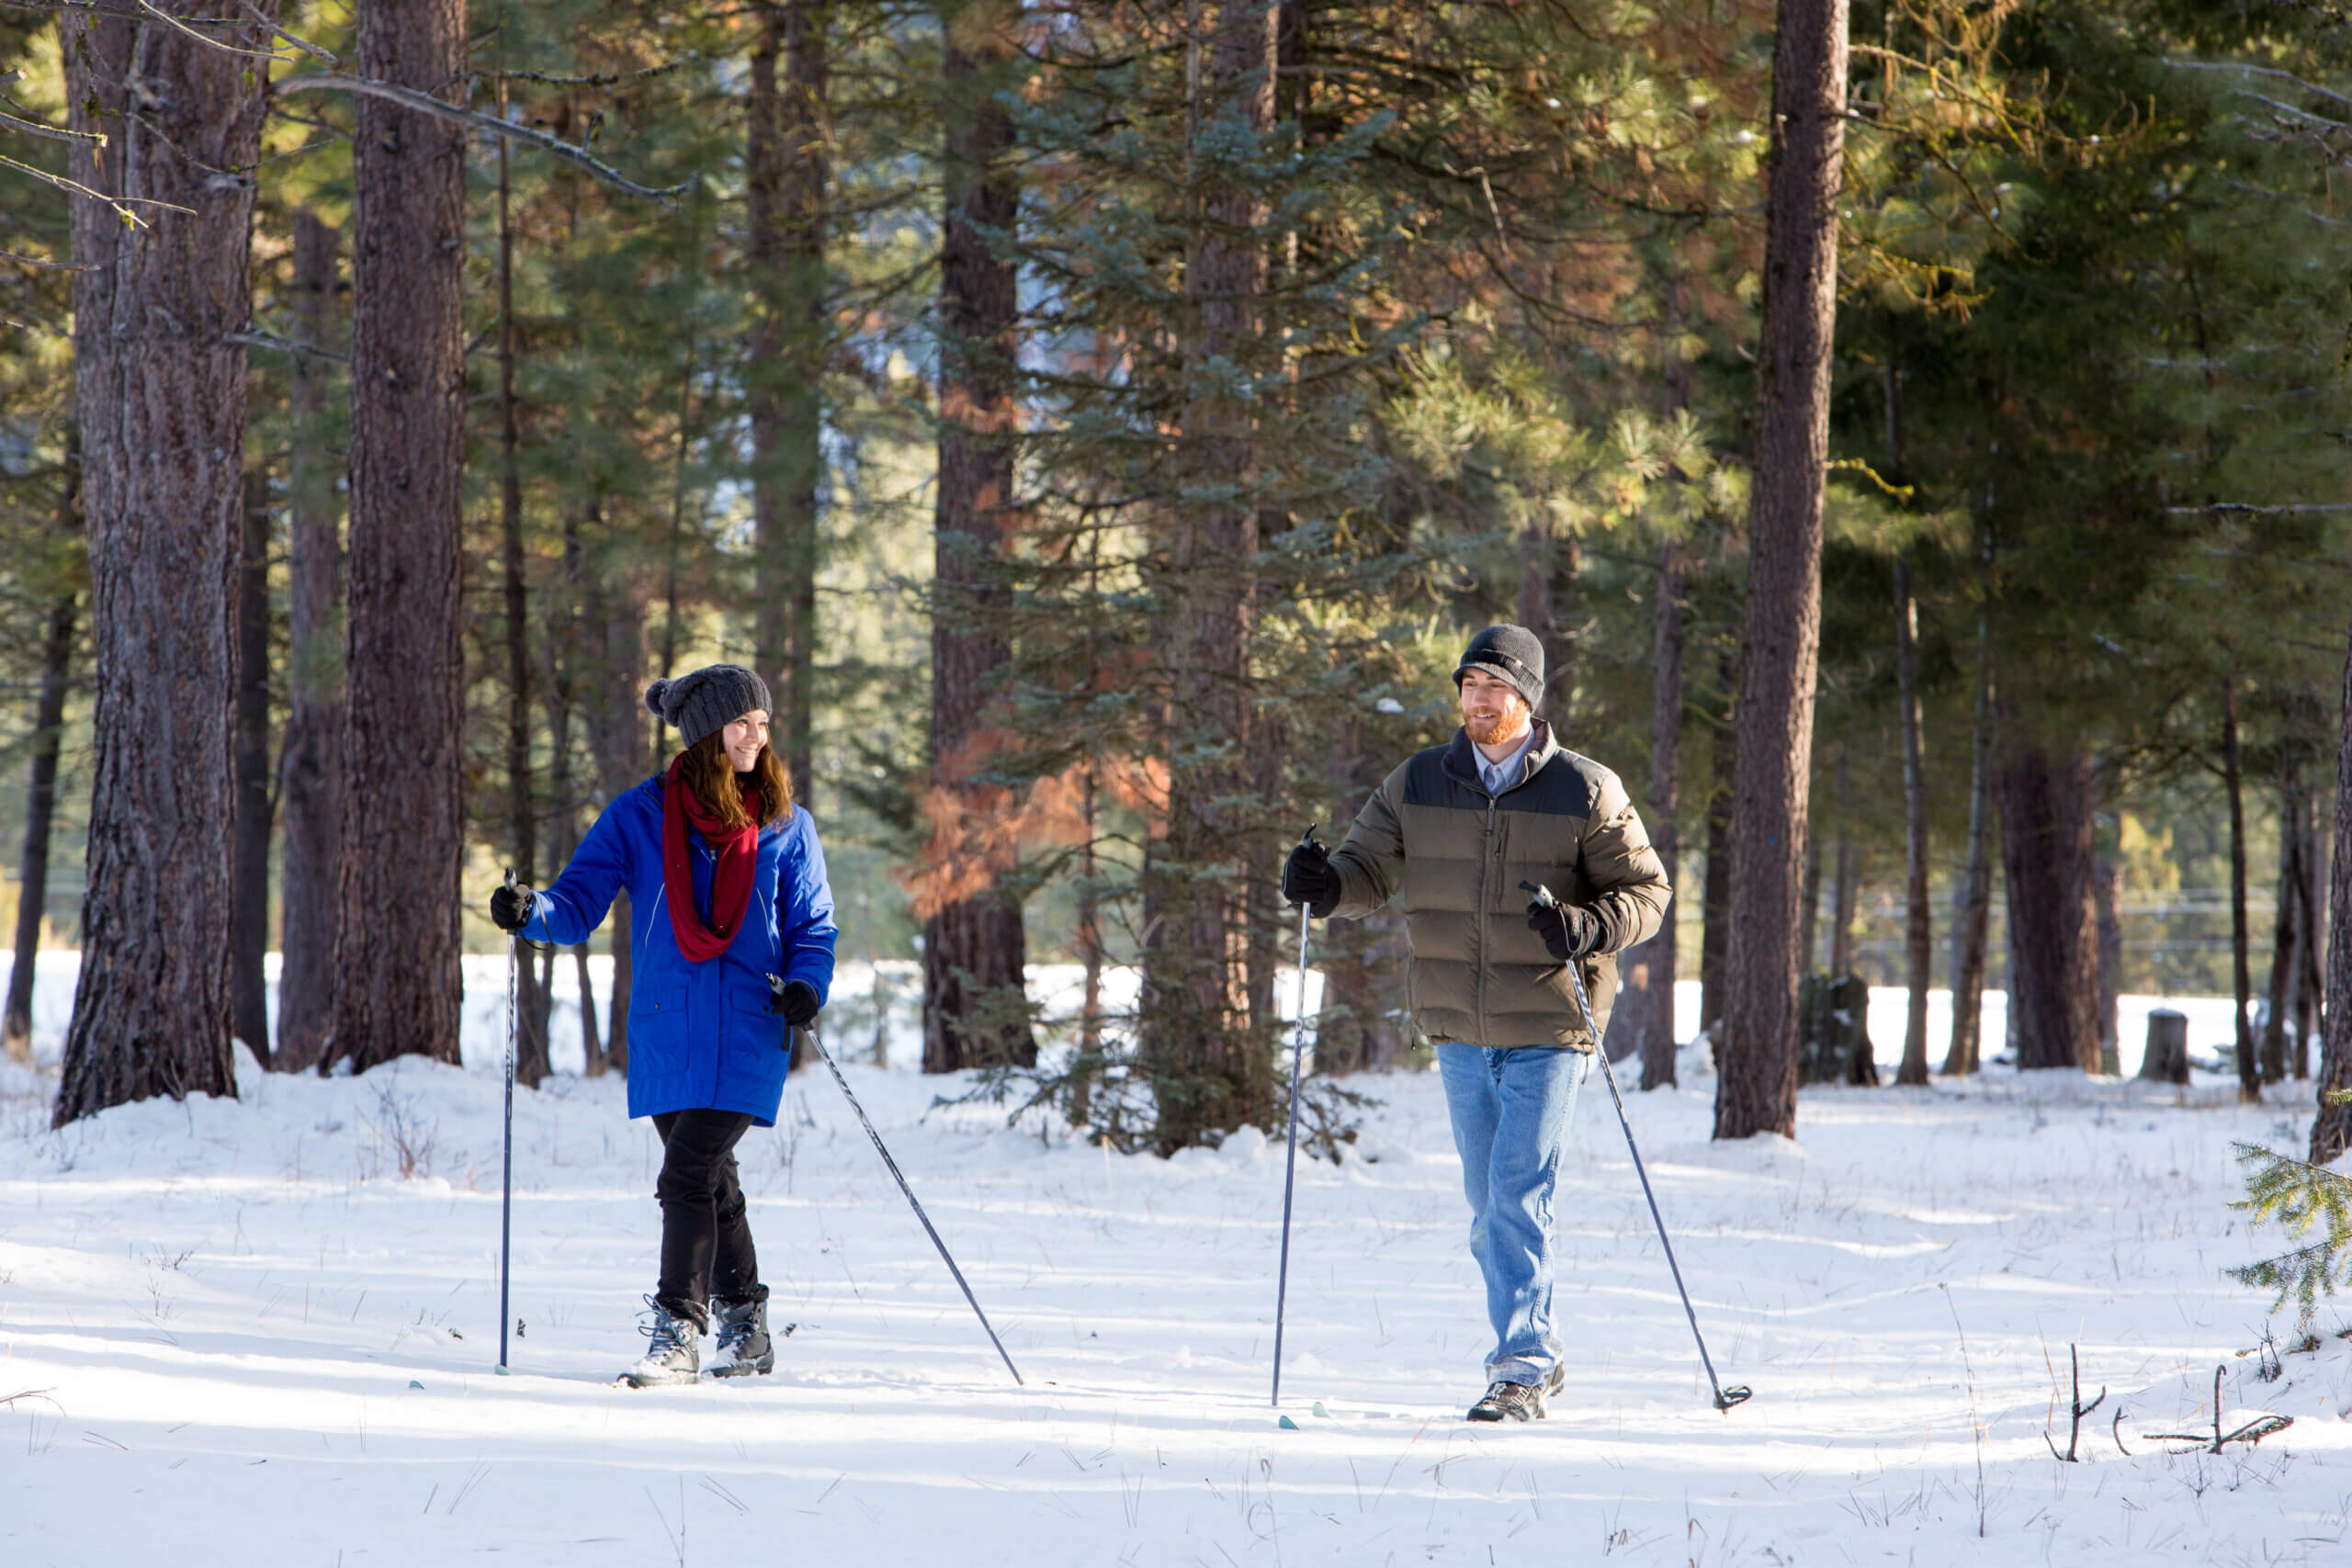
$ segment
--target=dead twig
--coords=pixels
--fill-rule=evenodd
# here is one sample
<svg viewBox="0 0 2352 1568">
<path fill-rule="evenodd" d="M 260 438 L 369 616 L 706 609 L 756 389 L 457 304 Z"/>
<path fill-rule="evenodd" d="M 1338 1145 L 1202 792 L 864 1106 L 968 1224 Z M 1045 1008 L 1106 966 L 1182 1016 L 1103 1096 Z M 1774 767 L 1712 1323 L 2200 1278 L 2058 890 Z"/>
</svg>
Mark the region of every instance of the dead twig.
<svg viewBox="0 0 2352 1568">
<path fill-rule="evenodd" d="M 2205 1451 L 2219 1455 L 2226 1444 L 2239 1440 L 2256 1446 L 2264 1438 L 2292 1427 L 2293 1417 L 2282 1415 L 2266 1414 L 2226 1433 L 2222 1429 L 2222 1411 L 2221 1387 L 2225 1366 L 2217 1364 L 2214 1378 L 2212 1429 L 2211 1435 L 2181 1433 L 2142 1433 L 2144 1439 L 2154 1441 L 2183 1441 L 2196 1444 Z"/>
<path fill-rule="evenodd" d="M 2072 1370 L 2071 1421 L 2069 1448 L 2064 1455 L 2059 1455 L 2049 1434 L 2045 1431 L 2045 1442 L 2054 1457 L 2064 1462 L 2079 1462 L 2077 1452 L 2080 1427 L 2083 1417 L 2092 1412 L 2104 1401 L 2108 1392 L 2103 1385 L 2098 1395 L 2086 1405 L 2080 1399 L 2079 1348 L 2070 1342 L 2070 1363 Z"/>
</svg>

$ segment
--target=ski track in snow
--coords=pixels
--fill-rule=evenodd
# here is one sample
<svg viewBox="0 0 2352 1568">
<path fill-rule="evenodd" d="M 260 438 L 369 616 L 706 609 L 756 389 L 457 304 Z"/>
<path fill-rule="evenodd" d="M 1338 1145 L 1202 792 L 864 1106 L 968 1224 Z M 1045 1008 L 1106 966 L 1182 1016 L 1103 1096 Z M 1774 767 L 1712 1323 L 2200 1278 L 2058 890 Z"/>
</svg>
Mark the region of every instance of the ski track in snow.
<svg viewBox="0 0 2352 1568">
<path fill-rule="evenodd" d="M 240 1100 L 147 1101 L 48 1133 L 49 1078 L 0 1066 L 0 1564 L 1347 1564 L 2338 1563 L 2352 1562 L 2352 1342 L 2331 1339 L 2266 1383 L 2242 1351 L 2293 1324 L 2219 1270 L 2284 1245 L 2225 1206 L 2241 1190 L 2231 1140 L 2297 1146 L 2310 1110 L 2299 1085 L 2248 1109 L 2218 1079 L 2184 1091 L 2053 1072 L 1907 1090 L 1805 1090 L 1798 1142 L 1709 1143 L 1712 1080 L 1628 1100 L 1717 1367 L 1757 1394 L 1728 1416 L 1714 1413 L 1604 1089 L 1589 1084 L 1557 1199 L 1569 1380 L 1544 1424 L 1468 1426 L 1487 1330 L 1435 1075 L 1357 1080 L 1385 1101 L 1344 1166 L 1301 1162 L 1281 1430 L 1267 1402 L 1283 1151 L 1255 1133 L 1171 1160 L 1113 1155 L 982 1106 L 931 1110 L 940 1081 L 848 1064 L 854 1084 L 1029 1381 L 1015 1389 L 826 1074 L 796 1075 L 777 1129 L 752 1133 L 740 1153 L 779 1338 L 775 1376 L 670 1391 L 614 1388 L 654 1258 L 656 1138 L 625 1118 L 620 1083 L 565 1077 L 517 1096 L 513 1376 L 495 1377 L 500 1079 L 478 1037 L 471 1071 L 412 1061 L 348 1079 L 240 1073 Z M 2217 1364 L 2225 1415 L 2277 1409 L 2296 1425 L 2256 1449 L 2174 1455 L 2141 1433 L 2210 1429 Z M 2062 1464 L 2067 1344 L 2109 1400 L 2083 1425 L 2083 1464 Z"/>
</svg>

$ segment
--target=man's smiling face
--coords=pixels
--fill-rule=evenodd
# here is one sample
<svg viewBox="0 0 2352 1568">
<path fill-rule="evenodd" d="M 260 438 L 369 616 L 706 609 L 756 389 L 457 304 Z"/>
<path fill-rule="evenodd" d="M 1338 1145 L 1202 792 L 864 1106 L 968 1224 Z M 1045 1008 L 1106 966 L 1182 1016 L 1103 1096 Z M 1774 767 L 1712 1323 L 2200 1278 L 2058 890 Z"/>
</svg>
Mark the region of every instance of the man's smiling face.
<svg viewBox="0 0 2352 1568">
<path fill-rule="evenodd" d="M 1464 671 L 1459 689 L 1463 723 L 1469 739 L 1477 745 L 1495 746 L 1518 739 L 1531 725 L 1532 715 L 1524 699 L 1510 683 L 1475 668 Z"/>
</svg>

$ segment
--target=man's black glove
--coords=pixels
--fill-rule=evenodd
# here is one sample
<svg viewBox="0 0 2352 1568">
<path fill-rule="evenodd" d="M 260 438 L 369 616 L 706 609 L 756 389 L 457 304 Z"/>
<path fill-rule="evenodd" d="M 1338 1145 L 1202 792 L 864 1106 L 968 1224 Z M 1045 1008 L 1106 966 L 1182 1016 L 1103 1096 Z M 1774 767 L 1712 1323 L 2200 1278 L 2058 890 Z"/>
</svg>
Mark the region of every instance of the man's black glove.
<svg viewBox="0 0 2352 1568">
<path fill-rule="evenodd" d="M 1562 964 L 1598 952 L 1604 939 L 1600 920 L 1589 908 L 1537 897 L 1527 905 L 1527 926 L 1542 937 L 1551 955 Z"/>
<path fill-rule="evenodd" d="M 1329 865 L 1328 851 L 1320 843 L 1309 840 L 1295 847 L 1289 855 L 1283 872 L 1281 889 L 1283 898 L 1292 905 L 1306 905 L 1316 919 L 1327 918 L 1337 906 L 1342 892 L 1341 877 Z"/>
<path fill-rule="evenodd" d="M 500 930 L 511 933 L 518 932 L 534 916 L 537 896 L 531 888 L 508 881 L 494 890 L 490 898 L 490 917 Z"/>
<path fill-rule="evenodd" d="M 806 1027 L 816 1019 L 820 1010 L 820 1000 L 813 986 L 803 980 L 785 980 L 771 975 L 768 978 L 772 993 L 770 1011 L 783 1017 L 788 1025 L 795 1028 Z"/>
</svg>

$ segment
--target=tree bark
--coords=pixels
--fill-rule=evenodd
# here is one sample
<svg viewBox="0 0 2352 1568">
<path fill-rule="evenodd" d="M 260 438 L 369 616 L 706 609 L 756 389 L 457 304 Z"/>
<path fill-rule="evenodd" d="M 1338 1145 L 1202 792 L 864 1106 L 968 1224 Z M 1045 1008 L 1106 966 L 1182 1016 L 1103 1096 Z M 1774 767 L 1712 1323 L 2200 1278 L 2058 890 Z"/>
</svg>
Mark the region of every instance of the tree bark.
<svg viewBox="0 0 2352 1568">
<path fill-rule="evenodd" d="M 2261 1073 L 2251 1018 L 2250 944 L 2246 882 L 2246 860 L 2242 769 L 2233 680 L 2224 680 L 2222 694 L 2222 746 L 2225 790 L 2229 812 L 2233 1021 L 2233 1030 L 2241 1102 L 2259 1103 Z"/>
<path fill-rule="evenodd" d="M 2321 908 L 2320 884 L 2322 874 L 2319 836 L 2312 794 L 2307 789 L 2301 794 L 2301 842 L 2297 857 L 2298 879 L 2299 983 L 2294 1033 L 2289 1058 L 2293 1077 L 2301 1080 L 2311 1075 L 2308 1042 L 2322 1027 L 2324 1016 L 2324 988 L 2323 973 L 2324 934 L 2319 921 Z"/>
<path fill-rule="evenodd" d="M 747 148 L 748 267 L 756 310 L 749 342 L 756 592 L 755 661 L 783 711 L 772 716 L 776 746 L 802 806 L 811 805 L 815 604 L 828 291 L 824 252 L 831 152 L 825 114 L 828 90 L 828 0 L 763 0 L 751 72 Z"/>
<path fill-rule="evenodd" d="M 1271 1053 L 1253 1033 L 1249 994 L 1249 914 L 1234 846 L 1249 835 L 1248 813 L 1235 806 L 1250 793 L 1250 640 L 1255 611 L 1259 513 L 1246 502 L 1205 503 L 1176 498 L 1163 525 L 1157 588 L 1164 606 L 1158 641 L 1168 661 L 1170 780 L 1167 827 L 1147 863 L 1147 903 L 1158 918 L 1145 957 L 1139 1046 L 1157 1098 L 1156 1145 L 1166 1155 L 1269 1115 L 1274 1077 Z M 1184 461 L 1197 489 L 1246 488 L 1256 458 L 1250 411 L 1216 388 L 1218 361 L 1248 352 L 1265 279 L 1261 204 L 1252 193 L 1210 179 L 1200 186 L 1197 235 L 1184 270 L 1193 324 L 1182 352 L 1191 400 L 1184 412 Z M 1228 0 L 1217 8 L 1197 107 L 1198 120 L 1226 135 L 1261 136 L 1272 124 L 1280 8 L 1267 0 Z"/>
<path fill-rule="evenodd" d="M 1707 805 L 1701 965 L 1702 999 L 1701 1030 L 1714 1030 L 1723 1017 L 1725 1004 L 1732 890 L 1736 877 L 1732 847 L 1732 781 L 1736 761 L 1736 731 L 1728 722 L 1717 727 L 1713 740 L 1712 774 Z M 1721 1034 L 1716 1034 L 1716 1056 L 1720 1059 Z"/>
<path fill-rule="evenodd" d="M 257 158 L 266 90 L 246 59 L 199 41 L 164 19 L 101 13 L 61 17 L 72 127 L 107 139 L 73 147 L 69 173 L 83 186 L 139 203 L 141 227 L 129 226 L 100 200 L 72 202 L 75 371 L 96 675 L 82 959 L 52 1124 L 155 1094 L 234 1094 L 229 955 L 233 765 L 234 615 L 246 410 L 246 348 L 228 340 L 247 326 L 253 182 L 214 172 L 251 170 Z M 259 24 L 234 23 L 212 35 L 248 50 L 267 39 Z M 183 0 L 163 0 L 174 14 L 190 14 Z"/>
<path fill-rule="evenodd" d="M 2120 915 L 2121 867 L 2111 860 L 2101 858 L 2094 861 L 2093 875 L 2098 940 L 2098 1030 L 2100 1045 L 2102 1073 L 2120 1072 L 2120 997 L 2122 970 L 2122 935 Z"/>
<path fill-rule="evenodd" d="M 648 777 L 650 760 L 642 692 L 645 681 L 645 598 L 624 561 L 607 559 L 589 569 L 580 645 L 589 650 L 588 662 L 595 673 L 582 714 L 605 799 L 609 802 Z M 625 891 L 617 895 L 605 922 L 614 966 L 605 1044 L 608 1068 L 626 1076 L 629 1064 L 628 1026 L 633 989 L 630 900 Z M 601 508 L 593 502 L 582 523 L 602 521 Z"/>
<path fill-rule="evenodd" d="M 462 329 L 465 138 L 460 129 L 374 98 L 356 105 L 350 514 L 345 671 L 346 679 L 334 1053 L 361 1071 L 407 1053 L 458 1063 L 461 991 L 458 879 L 464 852 L 461 470 L 465 374 Z M 358 15 L 358 72 L 455 100 L 464 90 L 465 0 L 363 0 Z"/>
<path fill-rule="evenodd" d="M 1680 543 L 1670 540 L 1660 547 L 1655 579 L 1649 800 L 1643 817 L 1670 886 L 1679 875 L 1679 762 L 1682 699 L 1681 663 L 1686 637 L 1683 593 L 1687 560 Z M 1675 911 L 1671 902 L 1657 935 L 1626 952 L 1620 962 L 1623 983 L 1609 1030 L 1640 1055 L 1644 1090 L 1675 1084 L 1676 1032 L 1674 1009 L 1677 965 Z"/>
<path fill-rule="evenodd" d="M 1749 571 L 1745 615 L 1732 835 L 1736 857 L 1715 1134 L 1720 1139 L 1794 1131 L 1798 901 L 1805 844 L 1820 615 L 1820 565 L 1848 51 L 1847 0 L 1779 0 L 1773 68 L 1756 456 L 1748 528 Z"/>
<path fill-rule="evenodd" d="M 269 855 L 273 824 L 272 764 L 269 728 L 270 672 L 270 618 L 268 559 L 271 540 L 267 469 L 254 466 L 244 472 L 236 609 L 238 652 L 233 760 L 235 773 L 231 926 L 232 1030 L 266 1067 L 272 1055 L 267 1020 L 265 962 L 269 932 Z"/>
<path fill-rule="evenodd" d="M 2310 1137 L 2311 1162 L 2324 1165 L 2338 1157 L 2352 1142 L 2352 1103 L 2331 1104 L 2330 1095 L 2352 1089 L 2352 1007 L 2345 999 L 2352 995 L 2352 643 L 2348 643 L 2340 711 L 2333 849 L 2328 888 L 2325 996 L 2333 1001 L 2323 1011 L 2323 1039 L 2315 1086 L 2317 1111 Z"/>
<path fill-rule="evenodd" d="M 944 233 L 938 311 L 940 340 L 931 721 L 930 835 L 922 866 L 929 912 L 924 925 L 924 1071 L 936 1073 L 1001 1063 L 1033 1066 L 1037 1050 L 1025 1007 L 1025 934 L 1020 900 L 1000 884 L 1018 851 L 1005 825 L 1020 807 L 1016 791 L 980 777 L 1008 742 L 990 684 L 1010 656 L 1001 566 L 1016 525 L 1012 442 L 1016 432 L 1016 265 L 999 252 L 1017 224 L 1018 180 L 1008 161 L 1015 141 L 1012 118 L 996 96 L 1019 60 L 1017 0 L 965 0 L 942 5 L 944 152 Z"/>
<path fill-rule="evenodd" d="M 524 886 L 536 886 L 538 877 L 536 857 L 538 827 L 531 765 L 532 674 L 521 474 L 519 410 L 515 389 L 516 355 L 513 292 L 514 241 L 510 212 L 511 184 L 507 143 L 502 137 L 497 145 L 497 265 L 500 315 L 498 348 L 502 570 L 508 686 L 505 757 L 511 869 Z M 515 1077 L 526 1087 L 537 1088 L 548 1073 L 550 991 L 535 962 L 516 962 Z M 505 88 L 500 87 L 501 113 L 505 111 Z"/>
<path fill-rule="evenodd" d="M 1972 737 L 1967 859 L 1954 926 L 1951 968 L 1952 1018 L 1948 1053 L 1941 1070 L 1945 1076 L 1966 1076 L 1978 1071 L 1991 891 L 1991 788 L 1994 727 L 1989 617 L 1979 614 L 1975 702 Z"/>
<path fill-rule="evenodd" d="M 310 1071 L 326 1060 L 335 1009 L 343 727 L 343 553 L 335 479 L 344 468 L 326 455 L 339 441 L 324 364 L 310 355 L 292 357 L 289 415 L 293 430 L 288 525 L 288 709 L 278 763 L 281 819 L 281 954 L 277 1043 L 270 1064 L 281 1071 Z M 293 301 L 306 341 L 325 347 L 341 334 L 330 332 L 338 288 L 336 233 L 306 207 L 295 216 Z"/>
<path fill-rule="evenodd" d="M 1932 942 L 1928 858 L 1928 837 L 1916 601 L 1912 594 L 1910 562 L 1905 557 L 1895 563 L 1899 696 L 1903 736 L 1905 808 L 1905 944 L 1908 994 L 1904 1050 L 1895 1082 L 1900 1085 L 1924 1085 L 1928 1081 L 1928 993 L 1932 981 Z"/>
<path fill-rule="evenodd" d="M 2098 1069 L 2097 934 L 2093 891 L 2092 761 L 2073 751 L 2056 755 L 2007 725 L 1998 780 L 2012 957 L 2010 1012 L 2020 1069 L 2063 1068 Z"/>
<path fill-rule="evenodd" d="M 1848 818 L 1850 763 L 1845 745 L 1840 745 L 1835 780 L 1835 800 L 1838 829 L 1833 873 L 1829 973 L 1835 978 L 1842 978 L 1855 970 L 1854 934 L 1864 852 Z"/>
<path fill-rule="evenodd" d="M 47 907 L 49 863 L 64 709 L 79 629 L 80 593 L 70 588 L 52 599 L 45 626 L 28 779 L 13 960 L 4 1013 L 0 1011 L 0 1044 L 11 1059 L 30 1064 L 32 1006 L 40 935 Z M 69 427 L 66 450 L 66 474 L 57 524 L 61 536 L 80 529 L 81 453 L 78 434 Z"/>
</svg>

